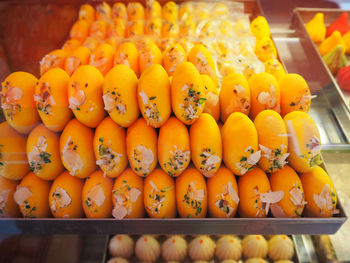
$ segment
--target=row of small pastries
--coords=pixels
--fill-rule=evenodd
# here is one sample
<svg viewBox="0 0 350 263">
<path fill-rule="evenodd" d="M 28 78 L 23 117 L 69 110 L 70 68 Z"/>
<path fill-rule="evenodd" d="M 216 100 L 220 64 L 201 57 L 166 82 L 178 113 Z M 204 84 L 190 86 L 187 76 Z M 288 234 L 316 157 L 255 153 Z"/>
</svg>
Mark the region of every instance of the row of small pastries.
<svg viewBox="0 0 350 263">
<path fill-rule="evenodd" d="M 208 262 L 214 259 L 214 255 L 219 261 L 226 262 L 237 261 L 244 257 L 249 262 L 267 262 L 262 259 L 268 257 L 273 261 L 283 260 L 291 260 L 294 255 L 294 247 L 293 242 L 287 235 L 279 235 L 273 236 L 267 241 L 262 235 L 249 235 L 244 237 L 242 242 L 238 236 L 230 235 L 219 236 L 216 244 L 210 236 L 193 236 L 188 246 L 184 236 L 176 235 L 167 237 L 165 241 L 160 245 L 156 237 L 148 235 L 140 236 L 134 245 L 134 241 L 129 235 L 117 235 L 112 237 L 109 243 L 109 252 L 111 256 L 115 258 L 119 257 L 129 259 L 133 257 L 134 253 L 140 261 L 155 262 L 161 257 L 168 262 L 172 261 L 181 262 L 188 256 L 194 261 Z"/>
</svg>

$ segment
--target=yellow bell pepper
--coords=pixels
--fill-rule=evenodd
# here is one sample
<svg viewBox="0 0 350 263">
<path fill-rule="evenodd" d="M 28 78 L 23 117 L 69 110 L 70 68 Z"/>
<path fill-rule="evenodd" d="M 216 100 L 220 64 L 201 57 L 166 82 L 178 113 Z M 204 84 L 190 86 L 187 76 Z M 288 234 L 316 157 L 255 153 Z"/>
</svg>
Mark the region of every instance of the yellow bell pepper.
<svg viewBox="0 0 350 263">
<path fill-rule="evenodd" d="M 317 13 L 306 25 L 306 29 L 308 32 L 311 38 L 315 43 L 319 43 L 323 41 L 325 39 L 326 33 L 326 27 L 324 23 L 324 14 L 322 13 Z"/>
<path fill-rule="evenodd" d="M 319 47 L 319 51 L 322 56 L 324 56 L 331 51 L 338 45 L 340 45 L 344 48 L 343 49 L 344 54 L 346 49 L 345 43 L 339 31 L 334 31 L 331 36 L 327 38 L 323 41 Z"/>
</svg>

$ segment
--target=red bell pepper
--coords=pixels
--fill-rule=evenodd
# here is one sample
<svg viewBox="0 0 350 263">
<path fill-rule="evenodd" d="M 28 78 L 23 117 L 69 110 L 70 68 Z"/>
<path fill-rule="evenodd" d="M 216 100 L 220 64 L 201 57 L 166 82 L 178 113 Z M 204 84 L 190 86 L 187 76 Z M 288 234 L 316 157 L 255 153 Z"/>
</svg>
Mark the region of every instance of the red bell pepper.
<svg viewBox="0 0 350 263">
<path fill-rule="evenodd" d="M 338 19 L 328 26 L 327 31 L 327 37 L 329 37 L 333 32 L 337 30 L 338 31 L 343 35 L 349 31 L 350 29 L 350 27 L 348 21 L 348 14 L 347 12 L 343 12 L 338 18 Z"/>
<path fill-rule="evenodd" d="M 338 73 L 337 78 L 338 76 L 338 81 L 340 88 L 344 89 L 345 90 L 350 91 L 350 65 L 345 67 L 344 67 L 339 70 Z"/>
</svg>

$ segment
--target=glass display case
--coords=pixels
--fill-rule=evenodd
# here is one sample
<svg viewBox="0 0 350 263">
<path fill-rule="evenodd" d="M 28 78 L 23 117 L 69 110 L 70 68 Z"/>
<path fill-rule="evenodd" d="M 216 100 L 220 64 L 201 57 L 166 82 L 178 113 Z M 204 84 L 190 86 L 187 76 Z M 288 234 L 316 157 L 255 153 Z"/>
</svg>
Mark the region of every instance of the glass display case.
<svg viewBox="0 0 350 263">
<path fill-rule="evenodd" d="M 285 3 L 265 0 L 172 2 L 164 1 L 140 1 L 141 5 L 127 1 L 24 1 L 0 1 L 1 44 L 0 49 L 1 106 L 0 147 L 0 215 L 0 262 L 106 262 L 114 256 L 109 248 L 111 238 L 117 234 L 130 235 L 136 245 L 143 235 L 153 235 L 157 244 L 163 245 L 170 235 L 179 235 L 191 246 L 198 235 L 210 235 L 215 250 L 222 235 L 237 235 L 238 240 L 244 240 L 247 235 L 264 235 L 269 244 L 273 235 L 282 235 L 293 243 L 292 262 L 350 261 L 348 245 L 350 225 L 346 218 L 350 210 L 348 175 L 350 170 L 350 93 L 340 87 L 337 77 L 327 65 L 305 26 L 318 12 L 323 14 L 326 28 L 345 11 L 338 3 L 319 1 Z M 284 130 L 277 134 L 269 125 L 259 124 L 257 118 L 263 110 L 275 110 Z M 299 74 L 307 83 L 307 92 L 295 102 L 290 98 L 296 94 L 297 83 L 282 82 L 284 75 Z M 288 161 L 297 179 L 294 184 L 283 179 L 278 187 L 272 178 Z M 277 146 L 278 154 L 260 144 L 275 136 L 288 142 L 288 150 Z M 283 118 L 294 111 L 309 113 L 301 116 L 303 124 L 293 124 L 293 117 Z M 175 160 L 175 149 L 169 151 L 172 143 L 188 147 L 188 159 L 184 148 Z M 287 194 L 293 209 L 288 215 L 281 201 Z M 191 252 L 180 262 L 189 262 L 205 258 L 192 256 Z M 141 208 L 129 204 L 130 198 L 136 201 L 142 195 Z M 228 109 L 237 97 L 242 105 L 236 109 Z M 219 262 L 224 259 L 213 253 L 208 262 Z M 299 201 L 293 189 L 304 188 Z M 129 262 L 147 259 L 134 254 Z M 247 85 L 249 101 L 240 93 Z M 266 248 L 265 258 L 271 262 L 278 259 L 271 257 Z M 243 247 L 243 256 L 235 259 L 241 261 L 249 258 Z M 165 149 L 171 153 L 170 162 L 165 161 Z M 168 209 L 162 216 L 158 213 L 164 205 Z M 10 198 L 19 211 L 6 203 Z M 253 77 L 264 72 L 268 72 L 268 77 Z M 299 133 L 297 125 L 304 125 L 305 131 Z M 196 191 L 193 182 L 197 176 L 196 186 L 204 188 Z M 273 88 L 265 91 L 262 82 Z M 233 88 L 234 95 L 222 91 Z M 264 187 L 265 176 L 269 187 L 259 192 Z M 244 128 L 238 128 L 244 121 L 249 122 Z M 275 82 L 279 95 L 273 94 Z M 243 182 L 249 173 L 255 176 Z M 180 142 L 184 132 L 187 142 Z M 255 204 L 248 201 L 257 195 Z M 230 182 L 230 188 L 222 182 L 226 180 Z M 180 200 L 183 187 L 184 203 Z M 11 76 L 13 71 L 23 75 Z M 245 146 L 239 154 L 234 151 Z M 175 171 L 168 167 L 177 164 Z M 246 197 L 251 187 L 252 196 Z M 249 135 L 251 126 L 255 135 Z M 220 173 L 222 178 L 213 181 Z M 264 178 L 259 180 L 260 170 Z M 290 176 L 287 172 L 278 176 Z M 135 196 L 124 196 L 126 192 Z"/>
</svg>

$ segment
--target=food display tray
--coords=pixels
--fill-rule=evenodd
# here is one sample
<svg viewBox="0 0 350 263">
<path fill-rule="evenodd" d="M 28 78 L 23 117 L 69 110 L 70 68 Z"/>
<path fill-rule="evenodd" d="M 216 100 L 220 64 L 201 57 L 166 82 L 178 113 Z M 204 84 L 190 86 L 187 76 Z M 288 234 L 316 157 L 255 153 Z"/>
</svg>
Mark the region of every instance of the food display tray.
<svg viewBox="0 0 350 263">
<path fill-rule="evenodd" d="M 175 234 L 211 234 L 215 235 L 226 234 L 237 234 L 241 235 L 252 234 L 272 235 L 273 234 L 332 234 L 336 233 L 347 219 L 347 217 L 340 201 L 338 201 L 337 208 L 341 213 L 329 218 L 312 218 L 308 217 L 294 218 L 274 218 L 270 217 L 264 218 L 204 218 L 200 219 L 186 218 L 158 219 L 146 218 L 117 220 L 112 218 L 104 219 L 80 218 L 69 219 L 43 218 L 0 218 L 0 234 L 17 234 L 21 233 L 30 234 L 164 234 L 168 235 Z M 239 1 L 245 4 L 244 12 L 250 14 L 253 18 L 260 14 L 263 15 L 259 2 L 252 0 Z M 159 1 L 163 3 L 166 1 Z"/>
</svg>

